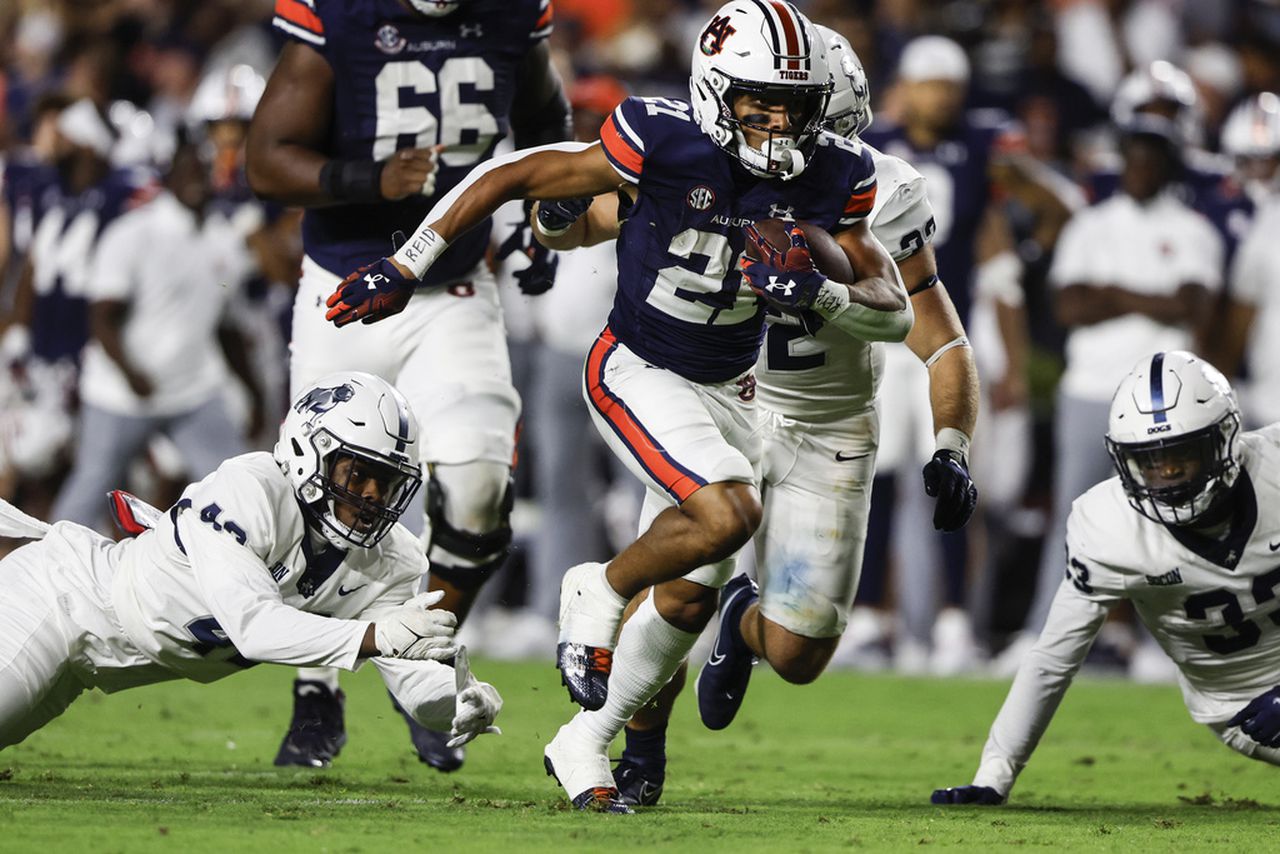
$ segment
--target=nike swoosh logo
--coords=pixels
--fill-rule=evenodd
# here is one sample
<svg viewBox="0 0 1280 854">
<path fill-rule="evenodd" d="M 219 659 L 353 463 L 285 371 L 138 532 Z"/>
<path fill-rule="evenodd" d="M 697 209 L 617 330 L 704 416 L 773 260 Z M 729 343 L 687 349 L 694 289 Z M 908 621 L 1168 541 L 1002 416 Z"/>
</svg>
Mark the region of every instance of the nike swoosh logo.
<svg viewBox="0 0 1280 854">
<path fill-rule="evenodd" d="M 361 585 L 357 587 L 350 589 L 346 589 L 340 584 L 338 591 L 339 596 L 346 596 L 351 594 L 361 589 L 368 585 Z"/>
<path fill-rule="evenodd" d="M 1280 549 L 1280 541 L 1275 543 L 1269 543 L 1269 547 L 1270 551 L 1274 552 Z"/>
<path fill-rule="evenodd" d="M 712 652 L 708 659 L 708 665 L 713 667 L 718 666 L 725 660 L 725 655 Z"/>
<path fill-rule="evenodd" d="M 869 453 L 853 454 L 845 455 L 845 453 L 837 451 L 835 455 L 835 460 L 838 462 L 852 461 L 866 457 Z"/>
</svg>

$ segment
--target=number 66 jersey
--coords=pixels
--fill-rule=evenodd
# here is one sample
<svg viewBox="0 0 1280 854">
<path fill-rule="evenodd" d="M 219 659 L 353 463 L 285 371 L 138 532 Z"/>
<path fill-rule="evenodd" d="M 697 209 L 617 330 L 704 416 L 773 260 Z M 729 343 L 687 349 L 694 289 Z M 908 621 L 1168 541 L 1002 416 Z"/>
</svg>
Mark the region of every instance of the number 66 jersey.
<svg viewBox="0 0 1280 854">
<path fill-rule="evenodd" d="M 324 269 L 339 276 L 389 252 L 392 233 L 424 218 L 434 203 L 491 154 L 497 142 L 506 135 L 522 62 L 532 46 L 546 38 L 552 27 L 551 0 L 469 0 L 448 16 L 427 18 L 399 0 L 276 0 L 273 26 L 283 36 L 318 51 L 334 71 L 332 123 L 325 154 L 340 159 L 385 161 L 400 149 L 442 146 L 434 197 L 412 195 L 399 201 L 317 207 L 307 210 L 303 224 L 304 252 Z M 460 237 L 431 269 L 423 283 L 441 284 L 467 277 L 483 257 L 490 237 L 487 223 Z"/>
</svg>

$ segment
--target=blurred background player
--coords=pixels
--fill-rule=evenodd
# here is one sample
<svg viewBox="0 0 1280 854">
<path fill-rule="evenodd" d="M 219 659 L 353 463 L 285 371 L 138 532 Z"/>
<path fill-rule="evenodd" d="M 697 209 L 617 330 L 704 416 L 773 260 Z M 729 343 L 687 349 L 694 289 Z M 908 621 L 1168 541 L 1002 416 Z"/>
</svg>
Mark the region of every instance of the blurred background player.
<svg viewBox="0 0 1280 854">
<path fill-rule="evenodd" d="M 1121 191 L 1073 216 L 1059 240 L 1050 275 L 1057 318 L 1067 330 L 1066 369 L 1057 393 L 1052 523 L 1043 546 L 1035 596 L 1021 637 L 1002 656 L 1002 666 L 1013 667 L 1043 626 L 1057 586 L 1071 503 L 1110 472 L 1110 461 L 1092 438 L 1102 430 L 1119 373 L 1141 353 L 1162 349 L 1184 349 L 1197 346 L 1211 316 L 1212 299 L 1223 283 L 1223 241 L 1216 228 L 1180 200 L 1174 188 L 1181 161 L 1181 136 L 1174 122 L 1155 114 L 1138 114 L 1122 130 Z"/>
<path fill-rule="evenodd" d="M 511 130 L 517 148 L 570 138 L 569 111 L 545 41 L 553 26 L 550 0 L 523 0 L 516 4 L 469 0 L 376 0 L 355 4 L 326 0 L 277 0 L 273 24 L 287 39 L 249 131 L 248 176 L 254 191 L 265 198 L 308 208 L 303 221 L 303 272 L 293 318 L 289 385 L 295 390 L 333 369 L 358 368 L 397 382 L 423 425 L 431 589 L 446 591 L 441 605 L 464 618 L 480 586 L 504 561 L 510 544 L 511 470 L 520 402 L 513 386 L 496 287 L 483 259 L 489 242 L 487 224 L 459 240 L 393 323 L 336 330 L 324 318 L 324 301 L 347 272 L 391 250 L 391 234 L 422 219 L 436 196 L 450 189 Z M 301 673 L 294 687 L 295 716 L 276 759 L 277 764 L 328 765 L 346 739 L 335 672 Z M 445 746 L 443 736 L 409 725 L 420 759 L 445 772 L 460 767 L 464 755 Z"/>
<path fill-rule="evenodd" d="M 227 306 L 245 280 L 243 239 L 226 221 L 206 216 L 210 193 L 209 168 L 194 145 L 180 139 L 158 196 L 114 221 L 103 233 L 92 259 L 94 274 L 85 285 L 90 331 L 79 382 L 81 406 L 75 464 L 53 507 L 52 516 L 95 528 L 104 519 L 103 495 L 122 480 L 129 464 L 156 432 L 164 431 L 178 448 L 188 469 L 198 478 L 245 450 L 242 435 L 230 419 L 224 394 L 227 364 L 239 370 L 243 382 L 256 389 L 256 378 L 248 371 L 242 337 L 226 320 Z"/>
<path fill-rule="evenodd" d="M 1030 455 L 1026 418 L 1026 329 L 1019 260 L 1014 253 L 1000 193 L 1016 192 L 1039 215 L 1066 219 L 1066 207 L 1040 170 L 1016 156 L 1026 145 L 1020 132 L 1001 111 L 965 109 L 971 66 L 961 46 L 942 36 L 923 36 L 906 44 L 897 69 L 897 123 L 875 125 L 862 135 L 869 144 L 912 165 L 925 179 L 934 214 L 932 244 L 938 271 L 963 328 L 978 324 L 972 338 L 978 360 L 1000 364 L 1002 371 L 984 384 L 993 414 L 988 420 L 1004 436 L 999 469 L 1025 467 Z M 919 489 L 898 489 L 894 472 L 904 464 L 910 472 L 933 454 L 935 426 L 930 413 L 929 376 L 904 347 L 886 347 L 883 445 L 876 487 L 872 492 L 872 512 L 860 603 L 875 608 L 884 602 L 891 544 L 896 547 L 902 624 L 894 645 L 896 666 L 911 672 L 955 673 L 976 667 L 978 654 L 968 610 L 966 581 L 971 549 L 964 531 L 925 536 L 931 511 Z M 862 610 L 851 633 L 851 644 L 875 645 L 885 633 L 884 617 Z M 941 568 L 942 590 L 937 594 L 936 568 Z M 987 315 L 974 316 L 980 303 Z"/>
<path fill-rule="evenodd" d="M 1058 585 L 1044 630 L 1021 666 L 992 726 L 972 785 L 934 791 L 933 804 L 1003 804 L 1039 742 L 1110 611 L 1127 599 L 1177 668 L 1184 702 L 1193 720 L 1209 727 L 1226 746 L 1250 758 L 1280 765 L 1280 635 L 1273 604 L 1280 579 L 1273 546 L 1280 527 L 1280 502 L 1273 473 L 1280 462 L 1280 426 L 1241 434 L 1240 413 L 1230 386 L 1220 372 L 1189 352 L 1169 351 L 1143 357 L 1119 384 L 1110 407 L 1104 442 L 1118 474 L 1091 488 L 1072 504 L 1064 554 L 1066 576 Z"/>
</svg>

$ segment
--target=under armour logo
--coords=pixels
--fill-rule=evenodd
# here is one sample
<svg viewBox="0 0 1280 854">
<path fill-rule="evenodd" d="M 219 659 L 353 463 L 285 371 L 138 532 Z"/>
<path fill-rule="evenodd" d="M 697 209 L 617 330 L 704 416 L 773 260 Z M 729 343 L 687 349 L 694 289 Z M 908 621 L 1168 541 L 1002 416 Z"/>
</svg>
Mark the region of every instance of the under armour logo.
<svg viewBox="0 0 1280 854">
<path fill-rule="evenodd" d="M 776 202 L 770 205 L 769 217 L 779 219 L 786 221 L 794 220 L 794 207 L 789 205 L 784 207 L 779 206 Z"/>
<path fill-rule="evenodd" d="M 772 293 L 780 293 L 784 296 L 790 296 L 795 286 L 794 282 L 787 280 L 780 280 L 775 276 L 771 276 L 769 282 L 766 286 L 766 290 Z"/>
<path fill-rule="evenodd" d="M 369 290 L 377 290 L 380 282 L 389 281 L 385 276 L 379 273 L 368 273 L 363 278 L 367 285 Z"/>
<path fill-rule="evenodd" d="M 483 29 L 481 24 L 460 24 L 460 36 L 463 38 L 479 38 L 483 37 Z"/>
</svg>

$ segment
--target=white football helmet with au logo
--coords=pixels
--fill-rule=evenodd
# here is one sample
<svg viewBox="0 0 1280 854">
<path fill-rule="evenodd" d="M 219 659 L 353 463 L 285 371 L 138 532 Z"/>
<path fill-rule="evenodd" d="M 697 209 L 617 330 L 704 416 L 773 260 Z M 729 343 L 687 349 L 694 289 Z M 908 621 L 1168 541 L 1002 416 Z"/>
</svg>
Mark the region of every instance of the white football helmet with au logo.
<svg viewBox="0 0 1280 854">
<path fill-rule="evenodd" d="M 818 139 L 833 85 L 826 57 L 826 45 L 812 23 L 786 0 L 735 0 L 721 7 L 703 29 L 692 51 L 690 86 L 694 117 L 703 132 L 756 176 L 789 179 L 800 175 Z M 762 125 L 747 125 L 768 135 L 762 149 L 749 146 L 742 131 L 744 123 L 733 111 L 734 100 L 741 95 L 753 95 L 767 102 L 787 104 L 791 130 L 783 134 Z"/>
<path fill-rule="evenodd" d="M 833 89 L 827 109 L 824 125 L 835 134 L 847 138 L 854 138 L 872 124 L 869 85 L 862 63 L 847 40 L 833 29 L 817 23 L 816 29 L 826 45 L 828 65 L 833 76 Z"/>
<path fill-rule="evenodd" d="M 310 523 L 335 547 L 347 549 L 353 546 L 368 548 L 377 544 L 407 509 L 420 484 L 418 424 L 402 394 L 381 378 L 365 373 L 351 371 L 328 375 L 304 389 L 293 401 L 281 427 L 273 457 L 289 481 Z M 378 483 L 380 498 L 376 501 L 350 488 L 353 482 L 371 479 Z M 355 511 L 355 525 L 342 523 L 335 509 L 340 502 Z"/>
<path fill-rule="evenodd" d="M 1187 525 L 1203 518 L 1231 488 L 1240 473 L 1235 444 L 1240 430 L 1239 408 L 1229 383 L 1219 371 L 1188 351 L 1159 352 L 1139 363 L 1121 383 L 1112 401 L 1106 442 L 1131 505 L 1149 519 L 1173 525 Z"/>
</svg>

